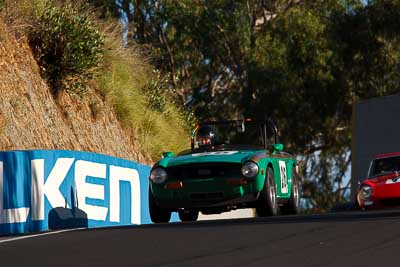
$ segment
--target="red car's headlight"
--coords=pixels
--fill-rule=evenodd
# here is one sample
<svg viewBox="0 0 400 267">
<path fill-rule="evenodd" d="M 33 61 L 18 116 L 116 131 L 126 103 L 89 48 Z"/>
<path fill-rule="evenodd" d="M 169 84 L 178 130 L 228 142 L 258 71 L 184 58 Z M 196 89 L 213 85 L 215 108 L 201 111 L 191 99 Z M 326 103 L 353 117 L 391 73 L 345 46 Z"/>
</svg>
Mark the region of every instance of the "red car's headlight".
<svg viewBox="0 0 400 267">
<path fill-rule="evenodd" d="M 367 185 L 363 185 L 360 190 L 359 194 L 361 198 L 365 200 L 370 198 L 372 196 L 373 188 L 371 186 Z"/>
</svg>

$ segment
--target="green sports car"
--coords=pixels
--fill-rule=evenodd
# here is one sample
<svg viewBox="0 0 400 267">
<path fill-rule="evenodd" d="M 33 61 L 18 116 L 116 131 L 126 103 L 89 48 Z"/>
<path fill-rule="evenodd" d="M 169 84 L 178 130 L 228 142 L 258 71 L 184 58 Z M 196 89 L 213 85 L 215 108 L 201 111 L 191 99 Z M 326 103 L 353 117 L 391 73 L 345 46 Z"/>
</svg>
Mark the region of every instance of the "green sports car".
<svg viewBox="0 0 400 267">
<path fill-rule="evenodd" d="M 151 220 L 156 223 L 169 222 L 172 212 L 178 212 L 181 221 L 196 221 L 200 211 L 204 214 L 215 214 L 241 208 L 255 208 L 257 216 L 270 216 L 278 214 L 298 214 L 300 200 L 297 162 L 292 155 L 283 151 L 283 145 L 278 143 L 278 131 L 271 119 L 261 120 L 241 119 L 237 120 L 204 122 L 197 125 L 191 136 L 191 149 L 179 153 L 175 157 L 172 152 L 164 152 L 162 159 L 155 163 L 150 173 L 149 194 L 149 209 Z"/>
</svg>

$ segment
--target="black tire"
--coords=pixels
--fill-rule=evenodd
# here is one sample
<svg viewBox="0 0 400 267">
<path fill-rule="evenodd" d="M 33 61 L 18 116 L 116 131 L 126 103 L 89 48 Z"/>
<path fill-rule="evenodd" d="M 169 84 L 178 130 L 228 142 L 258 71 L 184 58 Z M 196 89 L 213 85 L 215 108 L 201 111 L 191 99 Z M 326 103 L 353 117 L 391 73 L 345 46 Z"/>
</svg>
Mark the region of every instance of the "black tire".
<svg viewBox="0 0 400 267">
<path fill-rule="evenodd" d="M 155 223 L 165 223 L 170 221 L 171 215 L 171 211 L 166 209 L 160 208 L 157 204 L 153 195 L 149 187 L 149 194 L 148 192 L 149 200 L 149 210 L 151 221 Z"/>
<path fill-rule="evenodd" d="M 268 167 L 267 170 L 263 189 L 262 190 L 256 204 L 256 210 L 257 216 L 261 217 L 272 216 L 277 215 L 278 211 L 277 197 L 276 190 L 274 175 L 272 168 Z"/>
<path fill-rule="evenodd" d="M 355 196 L 355 205 L 358 210 L 363 210 L 361 207 L 361 202 L 360 204 L 361 200 L 360 192 L 361 191 L 357 190 Z"/>
<path fill-rule="evenodd" d="M 179 217 L 182 222 L 193 221 L 197 221 L 199 213 L 198 211 L 194 210 L 179 210 L 178 213 Z"/>
<path fill-rule="evenodd" d="M 294 215 L 299 213 L 300 205 L 300 190 L 299 177 L 296 171 L 295 166 L 293 166 L 292 171 L 292 188 L 290 197 L 288 201 L 281 208 L 281 213 L 285 215 Z"/>
<path fill-rule="evenodd" d="M 362 202 L 361 198 L 362 200 L 361 192 L 362 186 L 357 190 L 355 198 L 355 205 L 357 209 L 362 211 L 366 211 L 368 210 L 367 207 L 363 206 L 362 208 L 361 204 Z"/>
</svg>

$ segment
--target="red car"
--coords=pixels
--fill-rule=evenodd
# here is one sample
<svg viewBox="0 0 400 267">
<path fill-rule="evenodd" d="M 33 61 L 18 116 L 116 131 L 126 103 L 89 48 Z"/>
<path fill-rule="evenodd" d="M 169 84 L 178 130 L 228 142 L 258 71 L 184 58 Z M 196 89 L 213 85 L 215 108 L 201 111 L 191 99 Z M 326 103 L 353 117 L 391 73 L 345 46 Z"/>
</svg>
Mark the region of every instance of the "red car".
<svg viewBox="0 0 400 267">
<path fill-rule="evenodd" d="M 357 193 L 357 202 L 361 209 L 379 209 L 389 207 L 400 207 L 400 152 L 389 153 L 377 155 L 371 162 L 368 174 L 368 178 L 360 183 Z"/>
</svg>

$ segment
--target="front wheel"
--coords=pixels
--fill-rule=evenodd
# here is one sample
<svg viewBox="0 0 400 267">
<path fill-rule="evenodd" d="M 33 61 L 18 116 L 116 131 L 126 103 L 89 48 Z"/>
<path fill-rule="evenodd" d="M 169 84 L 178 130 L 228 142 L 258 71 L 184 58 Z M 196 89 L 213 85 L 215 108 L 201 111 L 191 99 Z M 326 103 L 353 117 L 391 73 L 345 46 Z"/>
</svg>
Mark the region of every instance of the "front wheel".
<svg viewBox="0 0 400 267">
<path fill-rule="evenodd" d="M 157 204 L 153 195 L 149 187 L 148 197 L 149 195 L 149 210 L 151 221 L 155 223 L 164 223 L 169 222 L 169 221 L 171 217 L 171 211 L 166 209 L 160 208 Z"/>
<path fill-rule="evenodd" d="M 300 205 L 300 195 L 299 190 L 300 192 L 299 186 L 300 188 L 299 181 L 299 177 L 296 171 L 295 167 L 293 167 L 292 174 L 292 188 L 290 197 L 287 203 L 284 204 L 281 208 L 281 213 L 286 215 L 290 215 L 290 214 L 294 215 L 299 213 Z"/>
<path fill-rule="evenodd" d="M 257 216 L 263 217 L 276 215 L 278 212 L 277 198 L 275 182 L 274 176 L 272 168 L 268 167 L 264 183 L 264 186 L 257 201 L 256 210 Z"/>
</svg>

